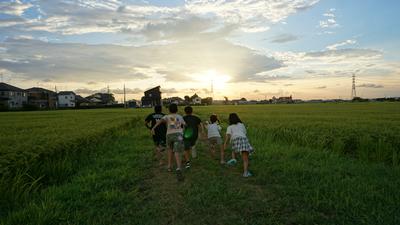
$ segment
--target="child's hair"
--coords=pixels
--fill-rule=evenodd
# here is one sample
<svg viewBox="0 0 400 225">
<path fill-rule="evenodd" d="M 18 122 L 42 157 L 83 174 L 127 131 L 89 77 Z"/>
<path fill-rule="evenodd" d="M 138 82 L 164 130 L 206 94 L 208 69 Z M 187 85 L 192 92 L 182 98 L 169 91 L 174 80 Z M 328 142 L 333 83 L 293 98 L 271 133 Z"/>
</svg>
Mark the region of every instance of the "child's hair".
<svg viewBox="0 0 400 225">
<path fill-rule="evenodd" d="M 210 119 L 211 123 L 214 123 L 218 121 L 217 115 L 214 114 L 210 116 Z"/>
<path fill-rule="evenodd" d="M 173 103 L 169 105 L 169 112 L 172 113 L 177 113 L 178 109 L 177 104 Z"/>
<path fill-rule="evenodd" d="M 162 111 L 162 106 L 160 105 L 156 105 L 154 108 L 155 113 L 161 113 Z"/>
<path fill-rule="evenodd" d="M 186 106 L 184 109 L 185 113 L 188 114 L 192 114 L 193 110 L 194 109 L 190 106 Z"/>
<path fill-rule="evenodd" d="M 239 123 L 243 123 L 242 122 L 236 113 L 231 113 L 229 116 L 229 124 L 231 125 Z"/>
</svg>

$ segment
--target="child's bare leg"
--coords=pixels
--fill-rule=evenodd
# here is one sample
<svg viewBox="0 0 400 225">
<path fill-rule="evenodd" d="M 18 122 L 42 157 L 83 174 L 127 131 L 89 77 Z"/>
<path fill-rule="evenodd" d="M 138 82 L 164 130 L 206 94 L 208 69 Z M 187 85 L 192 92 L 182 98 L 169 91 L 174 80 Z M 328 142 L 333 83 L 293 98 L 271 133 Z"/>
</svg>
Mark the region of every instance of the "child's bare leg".
<svg viewBox="0 0 400 225">
<path fill-rule="evenodd" d="M 231 155 L 232 159 L 236 159 L 236 156 L 235 151 L 232 151 Z"/>
<path fill-rule="evenodd" d="M 175 156 L 176 163 L 177 165 L 177 169 L 181 169 L 181 160 L 180 153 L 178 152 L 174 152 Z"/>
<path fill-rule="evenodd" d="M 210 147 L 210 151 L 212 159 L 213 158 L 215 158 L 215 147 L 213 143 Z"/>
<path fill-rule="evenodd" d="M 244 173 L 247 173 L 248 172 L 249 158 L 249 152 L 245 151 L 243 151 L 242 154 L 243 163 L 243 167 Z"/>
<path fill-rule="evenodd" d="M 224 149 L 222 145 L 220 147 L 220 159 L 221 163 L 225 162 L 224 153 Z"/>
<path fill-rule="evenodd" d="M 168 148 L 167 152 L 168 150 L 168 168 L 171 169 L 172 167 L 172 163 L 173 153 L 172 149 Z"/>
<path fill-rule="evenodd" d="M 184 154 L 185 162 L 189 162 L 190 160 L 190 148 L 186 150 L 185 149 Z"/>
</svg>

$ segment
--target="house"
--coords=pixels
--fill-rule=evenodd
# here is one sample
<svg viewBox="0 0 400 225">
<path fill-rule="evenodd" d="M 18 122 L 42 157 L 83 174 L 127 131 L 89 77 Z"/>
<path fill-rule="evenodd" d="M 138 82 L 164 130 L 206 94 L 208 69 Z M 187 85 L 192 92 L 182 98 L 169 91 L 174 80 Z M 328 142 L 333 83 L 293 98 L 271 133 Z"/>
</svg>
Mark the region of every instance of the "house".
<svg viewBox="0 0 400 225">
<path fill-rule="evenodd" d="M 144 96 L 141 98 L 142 106 L 145 107 L 153 107 L 157 105 L 161 105 L 161 95 L 160 86 L 159 86 L 152 88 L 144 92 Z"/>
<path fill-rule="evenodd" d="M 232 103 L 235 105 L 244 104 L 248 104 L 251 102 L 248 102 L 246 98 L 240 98 L 242 99 L 238 99 L 232 100 Z"/>
<path fill-rule="evenodd" d="M 17 109 L 21 108 L 28 103 L 28 99 L 26 91 L 17 87 L 1 82 L 0 83 L 0 106 L 4 108 L 11 109 Z"/>
<path fill-rule="evenodd" d="M 282 97 L 276 98 L 274 95 L 273 98 L 272 97 L 271 102 L 276 104 L 277 103 L 284 103 L 288 104 L 290 103 L 294 103 L 293 98 L 292 100 L 292 95 L 288 96 L 290 97 Z"/>
<path fill-rule="evenodd" d="M 87 107 L 92 105 L 91 101 L 90 101 L 87 99 L 79 95 L 76 95 L 75 100 L 76 98 L 75 102 L 76 100 L 76 107 Z"/>
<path fill-rule="evenodd" d="M 37 87 L 33 87 L 33 88 L 26 89 L 26 90 L 28 97 L 28 104 L 32 106 L 34 106 L 40 109 L 56 109 L 58 103 L 57 99 L 57 95 L 55 92 L 45 89 Z"/>
<path fill-rule="evenodd" d="M 202 98 L 200 97 L 195 93 L 194 95 L 190 97 L 191 103 L 195 105 L 200 105 L 201 103 Z"/>
<path fill-rule="evenodd" d="M 58 93 L 58 107 L 61 108 L 75 108 L 76 104 L 76 95 L 74 92 L 70 91 L 62 91 Z"/>
<path fill-rule="evenodd" d="M 172 97 L 168 98 L 164 98 L 162 101 L 164 106 L 165 105 L 175 104 L 180 105 L 185 105 L 186 101 L 185 103 L 185 100 L 179 97 Z"/>
<path fill-rule="evenodd" d="M 100 106 L 112 105 L 116 104 L 115 98 L 114 98 L 113 94 L 109 93 L 97 93 L 86 97 L 86 99 L 90 101 L 93 105 L 102 105 Z"/>
<path fill-rule="evenodd" d="M 138 101 L 136 100 L 130 100 L 126 102 L 126 107 L 131 108 L 138 108 L 140 105 Z"/>
</svg>

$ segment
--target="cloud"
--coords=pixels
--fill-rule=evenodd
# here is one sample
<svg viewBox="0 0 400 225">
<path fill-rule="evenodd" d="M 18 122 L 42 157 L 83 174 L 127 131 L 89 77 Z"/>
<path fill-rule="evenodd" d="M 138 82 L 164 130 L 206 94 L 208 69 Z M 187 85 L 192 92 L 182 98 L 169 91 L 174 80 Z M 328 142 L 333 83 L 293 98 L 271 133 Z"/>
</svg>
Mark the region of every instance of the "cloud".
<svg viewBox="0 0 400 225">
<path fill-rule="evenodd" d="M 162 88 L 161 91 L 162 93 L 169 94 L 175 94 L 180 92 L 176 89 L 174 88 L 173 88 Z"/>
<path fill-rule="evenodd" d="M 28 3 L 24 3 L 19 0 L 13 0 L 15 1 L 5 2 L 0 2 L 0 12 L 4 14 L 19 16 L 21 16 L 25 11 L 26 10 L 32 7 L 32 4 Z"/>
<path fill-rule="evenodd" d="M 189 0 L 185 1 L 184 5 L 171 7 L 157 6 L 142 2 L 134 1 L 102 0 L 103 1 L 62 0 L 58 1 L 38 0 L 28 3 L 22 3 L 18 0 L 13 2 L 1 3 L 2 11 L 10 13 L 14 15 L 23 16 L 24 10 L 33 7 L 39 14 L 37 18 L 25 18 L 24 23 L 15 23 L 10 25 L 18 26 L 18 29 L 25 31 L 44 31 L 67 35 L 91 33 L 97 32 L 108 33 L 115 33 L 128 32 L 134 34 L 141 35 L 145 32 L 153 29 L 153 34 L 157 33 L 162 36 L 163 34 L 157 32 L 156 28 L 162 26 L 167 23 L 173 23 L 177 20 L 185 20 L 192 17 L 199 17 L 212 21 L 213 25 L 209 27 L 211 29 L 222 25 L 226 26 L 233 25 L 239 30 L 243 32 L 262 32 L 268 30 L 271 24 L 275 24 L 284 20 L 290 15 L 309 8 L 317 4 L 320 0 L 287 0 L 277 1 L 273 0 L 257 1 L 246 1 L 238 0 L 234 1 L 196 0 Z"/>
<path fill-rule="evenodd" d="M 285 43 L 295 41 L 299 39 L 299 37 L 292 34 L 282 34 L 278 35 L 272 38 L 271 41 L 273 43 Z"/>
<path fill-rule="evenodd" d="M 310 52 L 305 54 L 306 57 L 321 57 L 340 58 L 338 57 L 345 58 L 373 58 L 380 57 L 384 54 L 381 51 L 369 49 L 354 49 L 350 48 L 348 49 L 330 50 L 315 52 Z"/>
<path fill-rule="evenodd" d="M 289 15 L 299 11 L 307 9 L 319 2 L 319 0 L 303 0 L 293 1 L 287 0 L 277 1 L 273 0 L 255 1 L 226 1 L 204 0 L 187 0 L 185 6 L 186 9 L 193 14 L 205 16 L 212 16 L 225 22 L 231 24 L 239 24 L 243 29 L 242 30 L 246 32 L 259 32 L 267 30 L 268 28 L 267 24 L 272 24 L 277 23 L 287 18 Z"/>
<path fill-rule="evenodd" d="M 336 28 L 340 26 L 337 22 L 335 13 L 336 9 L 332 8 L 327 11 L 327 12 L 323 14 L 324 18 L 324 20 L 320 20 L 319 23 L 319 27 L 323 29 L 331 29 Z"/>
<path fill-rule="evenodd" d="M 351 39 L 344 41 L 339 43 L 333 44 L 326 47 L 329 50 L 337 50 L 338 47 L 343 47 L 343 46 L 356 44 L 358 42 L 355 40 L 349 40 Z"/>
<path fill-rule="evenodd" d="M 328 87 L 326 86 L 320 86 L 316 87 L 316 89 L 326 89 Z"/>
<path fill-rule="evenodd" d="M 362 84 L 356 86 L 358 87 L 365 88 L 384 88 L 384 86 L 382 85 L 370 83 L 366 83 Z"/>
<path fill-rule="evenodd" d="M 75 93 L 83 95 L 89 95 L 97 93 L 106 93 L 108 92 L 107 88 L 97 89 L 81 88 L 77 88 L 79 89 L 74 90 Z M 125 88 L 126 95 L 127 94 L 138 94 L 143 93 L 143 90 L 142 90 L 138 88 Z M 116 89 L 110 89 L 110 93 L 117 94 L 124 94 L 124 90 L 122 88 L 118 88 Z"/>
</svg>

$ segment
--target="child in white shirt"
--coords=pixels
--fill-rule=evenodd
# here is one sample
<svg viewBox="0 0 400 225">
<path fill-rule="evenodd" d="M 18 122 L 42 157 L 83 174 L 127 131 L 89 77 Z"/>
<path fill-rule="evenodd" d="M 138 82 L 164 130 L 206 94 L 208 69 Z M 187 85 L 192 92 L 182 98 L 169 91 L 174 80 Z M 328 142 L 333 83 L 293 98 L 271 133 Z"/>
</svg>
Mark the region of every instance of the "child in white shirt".
<svg viewBox="0 0 400 225">
<path fill-rule="evenodd" d="M 211 122 L 207 127 L 208 133 L 207 133 L 210 150 L 211 153 L 213 158 L 215 157 L 215 151 L 216 147 L 219 147 L 220 149 L 220 162 L 221 164 L 225 164 L 224 153 L 224 149 L 222 143 L 222 139 L 220 133 L 222 129 L 220 125 L 218 123 L 219 121 L 216 115 L 211 115 L 210 118 L 210 122 Z"/>
<path fill-rule="evenodd" d="M 243 165 L 243 171 L 244 169 L 243 177 L 249 177 L 253 175 L 248 171 L 249 163 L 249 154 L 254 151 L 248 140 L 247 135 L 246 129 L 244 125 L 236 113 L 231 113 L 229 116 L 229 121 L 230 125 L 227 129 L 225 142 L 224 145 L 224 150 L 227 146 L 229 140 L 232 148 L 232 159 L 227 162 L 231 165 L 236 163 L 236 154 L 239 153 L 242 155 Z"/>
</svg>

